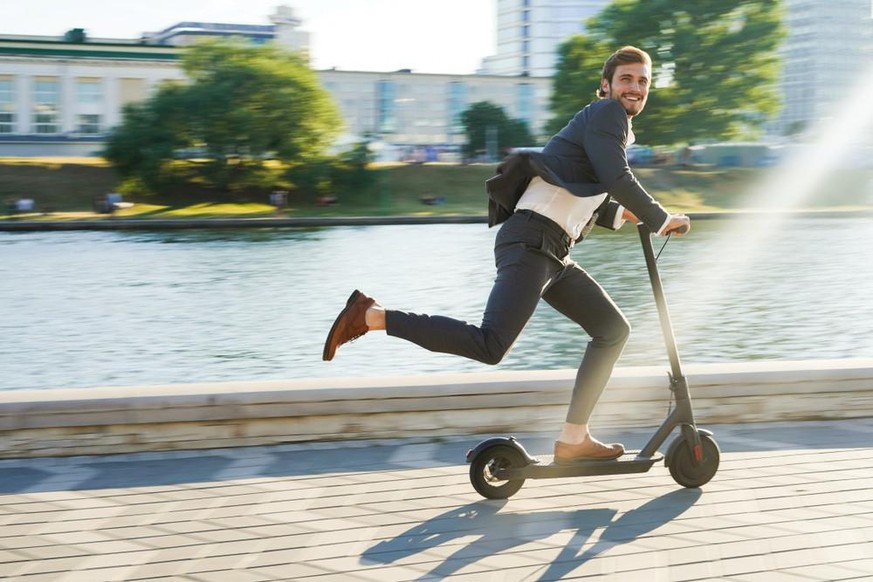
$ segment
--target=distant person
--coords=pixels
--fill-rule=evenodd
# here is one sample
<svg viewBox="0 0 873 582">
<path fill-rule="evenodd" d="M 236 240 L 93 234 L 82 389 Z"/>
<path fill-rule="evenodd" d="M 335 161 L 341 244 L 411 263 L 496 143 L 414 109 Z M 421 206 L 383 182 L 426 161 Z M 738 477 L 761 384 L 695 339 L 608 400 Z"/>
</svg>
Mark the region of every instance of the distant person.
<svg viewBox="0 0 873 582">
<path fill-rule="evenodd" d="M 287 206 L 287 200 L 288 192 L 280 187 L 275 187 L 270 195 L 270 203 L 275 209 L 277 214 L 281 214 Z"/>
<path fill-rule="evenodd" d="M 107 214 L 114 214 L 120 207 L 123 201 L 123 197 L 121 193 L 111 192 L 106 195 Z"/>
<path fill-rule="evenodd" d="M 34 200 L 29 198 L 18 198 L 16 205 L 16 211 L 22 213 L 26 213 L 33 212 L 35 205 Z"/>
<path fill-rule="evenodd" d="M 631 329 L 626 318 L 599 284 L 568 256 L 572 246 L 588 234 L 594 224 L 617 230 L 626 220 L 641 221 L 658 235 L 690 227 L 689 217 L 670 214 L 643 189 L 628 167 L 625 150 L 634 140 L 630 121 L 644 109 L 652 78 L 652 64 L 648 53 L 627 45 L 611 55 L 604 64 L 596 100 L 577 113 L 561 131 L 551 138 L 542 151 L 512 154 L 497 167 L 498 175 L 489 180 L 489 225 L 505 221 L 494 242 L 497 274 L 480 326 L 445 317 L 388 310 L 356 289 L 330 329 L 323 351 L 323 360 L 331 360 L 340 346 L 372 330 L 382 330 L 432 351 L 454 354 L 489 364 L 497 364 L 507 353 L 533 313 L 540 298 L 578 324 L 591 336 L 576 377 L 566 421 L 555 444 L 555 462 L 568 463 L 578 460 L 618 458 L 624 452 L 623 444 L 604 444 L 592 436 L 587 423 L 628 338 Z"/>
</svg>

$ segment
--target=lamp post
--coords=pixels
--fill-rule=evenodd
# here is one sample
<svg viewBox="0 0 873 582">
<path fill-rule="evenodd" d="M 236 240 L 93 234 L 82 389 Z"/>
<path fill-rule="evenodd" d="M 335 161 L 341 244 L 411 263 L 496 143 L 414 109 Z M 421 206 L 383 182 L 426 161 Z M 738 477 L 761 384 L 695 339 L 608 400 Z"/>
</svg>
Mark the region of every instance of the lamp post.
<svg viewBox="0 0 873 582">
<path fill-rule="evenodd" d="M 488 126 L 486 129 L 486 152 L 487 156 L 491 162 L 497 161 L 498 157 L 497 153 L 498 147 L 498 128 L 495 126 Z"/>
</svg>

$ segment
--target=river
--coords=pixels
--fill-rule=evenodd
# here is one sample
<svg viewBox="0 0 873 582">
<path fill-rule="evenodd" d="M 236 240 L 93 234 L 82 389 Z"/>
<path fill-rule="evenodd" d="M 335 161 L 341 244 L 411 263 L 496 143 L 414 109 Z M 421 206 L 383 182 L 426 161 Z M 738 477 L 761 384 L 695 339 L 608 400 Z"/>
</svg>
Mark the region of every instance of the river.
<svg viewBox="0 0 873 582">
<path fill-rule="evenodd" d="M 451 316 L 478 322 L 494 275 L 492 246 L 495 230 L 479 224 L 231 230 L 0 233 L 0 333 L 0 389 L 42 389 L 226 381 L 490 371 L 496 368 L 448 355 L 434 354 L 381 333 L 372 333 L 339 350 L 333 363 L 320 361 L 325 334 L 350 293 L 356 286 L 388 307 Z M 690 236 L 671 239 L 661 255 L 660 266 L 683 362 L 716 362 L 873 357 L 873 221 L 868 217 L 842 217 L 808 217 L 785 220 L 761 241 L 735 227 L 737 220 L 697 220 Z M 598 278 L 628 315 L 635 330 L 619 365 L 660 365 L 667 361 L 636 232 L 628 225 L 617 233 L 601 231 L 572 250 L 572 257 Z M 543 303 L 510 353 L 496 370 L 576 368 L 587 341 L 586 336 Z M 757 243 L 749 249 L 737 244 L 748 236 Z"/>
</svg>

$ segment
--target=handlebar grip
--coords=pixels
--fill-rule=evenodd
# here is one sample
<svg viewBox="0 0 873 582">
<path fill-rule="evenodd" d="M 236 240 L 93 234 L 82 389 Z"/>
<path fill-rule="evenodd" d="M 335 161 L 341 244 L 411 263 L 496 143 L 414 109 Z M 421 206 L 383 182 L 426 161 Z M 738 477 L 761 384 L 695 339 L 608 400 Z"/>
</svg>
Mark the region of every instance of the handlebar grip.
<svg viewBox="0 0 873 582">
<path fill-rule="evenodd" d="M 672 234 L 674 233 L 679 234 L 683 234 L 687 233 L 689 229 L 689 225 L 682 225 L 678 227 L 667 231 L 666 234 Z"/>
</svg>

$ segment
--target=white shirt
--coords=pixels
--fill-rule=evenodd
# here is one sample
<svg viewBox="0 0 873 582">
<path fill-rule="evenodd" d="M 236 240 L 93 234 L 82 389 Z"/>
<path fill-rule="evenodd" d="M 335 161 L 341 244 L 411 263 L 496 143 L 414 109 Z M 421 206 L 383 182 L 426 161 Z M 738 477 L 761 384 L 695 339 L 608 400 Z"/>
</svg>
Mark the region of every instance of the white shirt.
<svg viewBox="0 0 873 582">
<path fill-rule="evenodd" d="M 537 213 L 548 218 L 559 225 L 574 241 L 579 237 L 583 229 L 591 219 L 595 210 L 602 204 L 607 195 L 606 193 L 587 197 L 578 197 L 563 188 L 551 184 L 536 175 L 530 183 L 516 205 L 517 210 L 526 209 Z M 616 230 L 621 227 L 625 222 L 622 217 L 623 209 L 620 205 L 613 226 Z"/>
<path fill-rule="evenodd" d="M 596 209 L 600 206 L 607 195 L 606 193 L 589 197 L 579 197 L 575 196 L 565 189 L 548 183 L 537 175 L 532 180 L 516 205 L 516 209 L 525 209 L 530 210 L 548 218 L 559 225 L 570 237 L 574 242 L 580 235 L 583 228 L 587 225 Z M 612 227 L 617 230 L 626 222 L 622 217 L 625 208 L 619 204 Z M 626 146 L 632 145 L 635 141 L 635 136 L 632 130 L 631 120 L 629 119 L 629 132 Z M 657 233 L 660 235 L 669 223 L 671 217 L 669 215 Z"/>
</svg>

